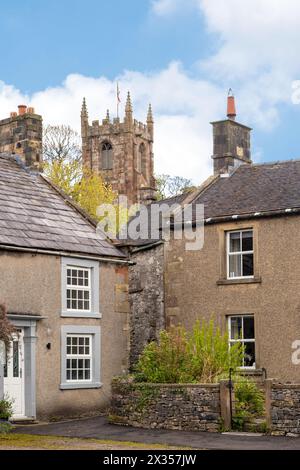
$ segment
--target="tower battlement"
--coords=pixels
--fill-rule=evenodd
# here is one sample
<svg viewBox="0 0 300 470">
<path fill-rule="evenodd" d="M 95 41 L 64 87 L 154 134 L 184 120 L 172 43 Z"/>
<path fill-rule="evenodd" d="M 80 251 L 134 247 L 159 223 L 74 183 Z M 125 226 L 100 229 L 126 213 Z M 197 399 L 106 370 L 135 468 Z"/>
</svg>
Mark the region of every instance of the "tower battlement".
<svg viewBox="0 0 300 470">
<path fill-rule="evenodd" d="M 128 92 L 125 110 L 125 115 L 123 121 L 119 117 L 111 119 L 108 111 L 102 120 L 89 121 L 86 102 L 84 98 L 81 113 L 81 126 L 83 157 L 84 166 L 102 175 L 104 181 L 112 185 L 113 190 L 119 194 L 127 196 L 129 203 L 150 202 L 155 199 L 155 184 L 153 162 L 153 130 L 154 125 L 151 105 L 149 106 L 146 124 L 134 119 L 130 95 Z"/>
</svg>

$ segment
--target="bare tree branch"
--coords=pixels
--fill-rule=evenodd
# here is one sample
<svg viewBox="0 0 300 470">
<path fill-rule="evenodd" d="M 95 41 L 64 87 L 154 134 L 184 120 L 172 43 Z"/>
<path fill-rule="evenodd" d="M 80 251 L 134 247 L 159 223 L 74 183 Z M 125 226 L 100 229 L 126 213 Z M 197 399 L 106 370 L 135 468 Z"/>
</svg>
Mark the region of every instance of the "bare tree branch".
<svg viewBox="0 0 300 470">
<path fill-rule="evenodd" d="M 43 158 L 46 163 L 51 163 L 55 161 L 60 163 L 67 162 L 80 162 L 82 153 L 81 150 L 81 140 L 79 134 L 69 126 L 62 125 L 54 126 L 49 125 L 44 128 L 43 143 Z"/>
</svg>

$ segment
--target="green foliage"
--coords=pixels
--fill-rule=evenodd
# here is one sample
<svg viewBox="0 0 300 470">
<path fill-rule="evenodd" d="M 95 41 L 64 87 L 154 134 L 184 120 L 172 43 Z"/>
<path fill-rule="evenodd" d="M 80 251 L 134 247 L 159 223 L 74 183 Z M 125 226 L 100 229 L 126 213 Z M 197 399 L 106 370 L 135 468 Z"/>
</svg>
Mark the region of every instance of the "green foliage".
<svg viewBox="0 0 300 470">
<path fill-rule="evenodd" d="M 6 397 L 1 400 L 0 401 L 0 419 L 7 420 L 12 417 L 13 411 L 13 401 Z"/>
<path fill-rule="evenodd" d="M 160 200 L 175 196 L 184 192 L 191 191 L 197 188 L 193 185 L 192 180 L 188 179 L 178 176 L 172 176 L 165 174 L 157 175 L 156 177 L 157 199 Z"/>
<path fill-rule="evenodd" d="M 12 427 L 10 423 L 6 422 L 4 422 L 0 420 L 0 436 L 4 434 L 7 434 L 11 431 Z"/>
<path fill-rule="evenodd" d="M 251 422 L 254 418 L 261 417 L 264 413 L 265 400 L 263 392 L 259 389 L 256 383 L 252 380 L 242 377 L 244 378 L 236 378 L 234 386 L 235 402 L 235 412 L 233 418 L 233 427 L 238 430 L 243 430 L 246 422 Z"/>
<path fill-rule="evenodd" d="M 196 322 L 192 332 L 188 333 L 182 326 L 174 327 L 167 331 L 161 331 L 158 342 L 151 342 L 145 349 L 140 358 L 135 370 L 135 377 L 137 381 L 157 383 L 214 383 L 219 381 L 223 377 L 227 377 L 230 367 L 234 372 L 240 365 L 242 360 L 243 350 L 241 344 L 237 343 L 231 348 L 228 347 L 228 334 L 222 334 L 219 327 L 215 327 L 213 320 L 209 322 Z"/>
<path fill-rule="evenodd" d="M 3 341 L 5 347 L 6 353 L 9 351 L 11 339 L 12 339 L 12 334 L 14 333 L 15 329 L 11 322 L 8 319 L 5 305 L 1 304 L 0 305 L 0 341 Z"/>
</svg>

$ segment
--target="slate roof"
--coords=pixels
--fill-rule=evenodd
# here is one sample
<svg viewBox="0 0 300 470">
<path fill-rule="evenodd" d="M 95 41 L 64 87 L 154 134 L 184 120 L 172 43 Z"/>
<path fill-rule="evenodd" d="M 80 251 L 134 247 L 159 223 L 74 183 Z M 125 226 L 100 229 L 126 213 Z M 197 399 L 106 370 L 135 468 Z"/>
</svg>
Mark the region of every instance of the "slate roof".
<svg viewBox="0 0 300 470">
<path fill-rule="evenodd" d="M 139 238 L 136 240 L 129 238 L 125 240 L 120 240 L 119 243 L 122 246 L 129 246 L 137 248 L 152 245 L 155 243 L 159 243 L 162 239 L 162 234 L 160 230 L 159 235 L 159 239 L 151 239 L 151 207 L 156 206 L 168 206 L 170 207 L 177 204 L 181 206 L 190 194 L 191 194 L 190 190 L 185 192 L 162 200 L 156 201 L 151 204 L 147 205 L 146 208 L 148 212 L 148 237 L 143 239 L 144 238 Z M 140 216 L 138 211 L 137 214 L 130 219 L 128 223 L 129 224 L 135 219 Z M 159 221 L 159 226 L 161 229 L 161 218 Z"/>
<path fill-rule="evenodd" d="M 300 160 L 292 160 L 272 163 L 241 165 L 229 177 L 212 177 L 188 197 L 194 206 L 198 203 L 204 204 L 204 216 L 207 222 L 211 219 L 217 222 L 219 218 L 231 217 L 236 215 L 248 218 L 254 217 L 258 213 L 262 216 L 276 214 L 283 210 L 283 214 L 288 215 L 287 209 L 294 209 L 294 214 L 300 212 Z M 126 241 L 126 244 L 136 248 L 153 244 L 158 241 L 150 238 L 146 240 Z M 187 202 L 187 193 L 159 202 L 170 205 L 175 202 L 182 204 Z"/>
<path fill-rule="evenodd" d="M 241 165 L 231 176 L 218 178 L 194 200 L 194 203 L 200 203 L 204 204 L 204 210 L 205 218 L 212 218 L 236 215 L 241 215 L 283 210 L 294 208 L 300 208 L 300 160 L 292 160 L 266 164 Z"/>
<path fill-rule="evenodd" d="M 61 251 L 73 253 L 123 258 L 126 256 L 108 240 L 102 240 L 96 233 L 95 226 L 89 221 L 69 202 L 40 175 L 31 173 L 22 166 L 16 157 L 5 154 L 0 154 L 0 244 L 15 247 Z"/>
</svg>

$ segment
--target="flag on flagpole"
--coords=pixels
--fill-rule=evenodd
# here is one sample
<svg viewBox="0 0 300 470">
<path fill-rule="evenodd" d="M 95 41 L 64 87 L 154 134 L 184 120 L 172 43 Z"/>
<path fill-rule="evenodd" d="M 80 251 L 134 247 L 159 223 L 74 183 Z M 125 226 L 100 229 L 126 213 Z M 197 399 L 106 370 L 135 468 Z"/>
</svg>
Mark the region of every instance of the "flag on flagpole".
<svg viewBox="0 0 300 470">
<path fill-rule="evenodd" d="M 119 118 L 119 106 L 121 102 L 120 95 L 119 83 L 117 81 L 117 118 Z"/>
</svg>

